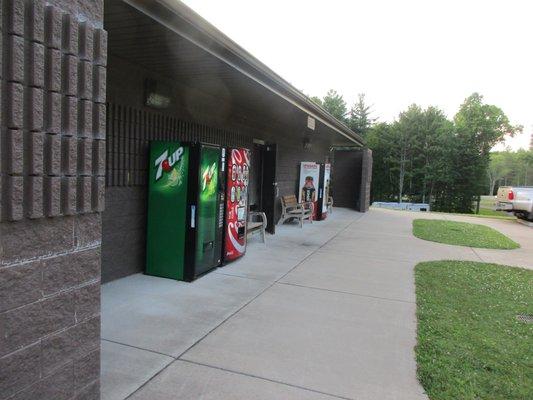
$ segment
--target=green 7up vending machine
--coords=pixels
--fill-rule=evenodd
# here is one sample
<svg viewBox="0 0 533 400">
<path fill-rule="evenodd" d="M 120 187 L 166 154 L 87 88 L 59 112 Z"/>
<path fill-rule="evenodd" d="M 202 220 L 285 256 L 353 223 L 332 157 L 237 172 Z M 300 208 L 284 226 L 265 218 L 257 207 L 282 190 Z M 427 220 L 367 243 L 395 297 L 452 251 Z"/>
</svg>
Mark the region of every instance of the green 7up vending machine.
<svg viewBox="0 0 533 400">
<path fill-rule="evenodd" d="M 153 141 L 150 145 L 148 209 L 147 234 L 147 253 L 146 274 L 180 280 L 190 281 L 221 264 L 224 210 L 224 181 L 225 151 L 220 146 L 196 143 Z"/>
</svg>

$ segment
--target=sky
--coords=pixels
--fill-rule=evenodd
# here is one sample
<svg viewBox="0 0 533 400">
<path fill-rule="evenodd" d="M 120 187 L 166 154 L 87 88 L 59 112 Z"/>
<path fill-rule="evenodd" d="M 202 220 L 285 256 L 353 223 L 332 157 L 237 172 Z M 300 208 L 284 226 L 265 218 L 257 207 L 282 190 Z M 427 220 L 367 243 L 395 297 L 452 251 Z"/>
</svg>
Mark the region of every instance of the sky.
<svg viewBox="0 0 533 400">
<path fill-rule="evenodd" d="M 533 1 L 527 0 L 423 0 L 268 0 L 183 0 L 186 4 L 293 85 L 307 94 L 322 97 L 331 87 L 342 94 L 349 105 L 354 104 L 358 93 L 365 93 L 367 102 L 373 105 L 374 115 L 381 121 L 391 121 L 412 103 L 439 106 L 451 119 L 466 97 L 475 92 L 480 92 L 488 103 L 500 106 L 514 125 L 523 125 L 524 133 L 506 141 L 505 145 L 513 149 L 528 148 L 533 128 L 533 31 L 532 27 Z"/>
</svg>

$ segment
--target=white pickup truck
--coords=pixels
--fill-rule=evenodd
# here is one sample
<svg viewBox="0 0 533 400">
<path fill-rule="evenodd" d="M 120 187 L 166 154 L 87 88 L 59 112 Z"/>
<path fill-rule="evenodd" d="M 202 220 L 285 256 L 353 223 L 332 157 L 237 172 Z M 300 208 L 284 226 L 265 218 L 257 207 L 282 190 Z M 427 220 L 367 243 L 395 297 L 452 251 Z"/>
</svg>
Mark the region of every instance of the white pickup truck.
<svg viewBox="0 0 533 400">
<path fill-rule="evenodd" d="M 532 221 L 533 219 L 533 187 L 521 187 L 503 186 L 498 189 L 496 200 L 496 209 L 499 210 L 512 212 L 519 218 L 526 219 Z"/>
</svg>

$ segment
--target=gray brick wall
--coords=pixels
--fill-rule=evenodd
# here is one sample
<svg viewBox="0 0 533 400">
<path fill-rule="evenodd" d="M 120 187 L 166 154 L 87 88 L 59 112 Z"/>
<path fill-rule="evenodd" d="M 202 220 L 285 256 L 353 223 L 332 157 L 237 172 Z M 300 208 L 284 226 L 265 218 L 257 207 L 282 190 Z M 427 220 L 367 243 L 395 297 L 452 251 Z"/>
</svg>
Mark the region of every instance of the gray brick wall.
<svg viewBox="0 0 533 400">
<path fill-rule="evenodd" d="M 303 149 L 303 131 L 306 121 L 306 115 L 281 122 L 275 119 L 233 108 L 231 115 L 225 115 L 223 119 L 216 118 L 219 114 L 215 108 L 219 106 L 219 100 L 205 93 L 164 77 L 110 54 L 108 71 L 109 77 L 107 92 L 109 118 L 107 122 L 107 162 L 105 208 L 103 215 L 102 278 L 104 282 L 143 271 L 145 266 L 146 193 L 146 178 L 148 141 L 152 139 L 177 140 L 198 140 L 217 143 L 224 146 L 239 145 L 251 148 L 254 138 L 278 144 L 277 177 L 280 196 L 297 193 L 299 174 L 299 162 L 304 161 L 324 162 L 331 154 L 329 149 L 335 139 L 329 132 L 311 133 L 312 144 L 310 149 Z M 158 112 L 143 106 L 144 83 L 146 78 L 154 79 L 174 88 L 173 93 L 190 93 L 195 90 L 195 103 L 184 106 L 179 99 L 172 103 L 169 110 Z M 278 198 L 277 219 L 282 209 Z"/>
<path fill-rule="evenodd" d="M 361 179 L 359 195 L 359 211 L 364 212 L 368 211 L 370 204 L 370 197 L 372 174 L 372 151 L 369 149 L 362 149 L 361 172 Z"/>
<path fill-rule="evenodd" d="M 105 108 L 106 34 L 102 29 L 103 1 L 61 0 L 0 0 L 0 85 L 0 345 L 0 399 L 99 399 L 100 282 L 101 254 L 101 212 L 104 205 L 104 190 Z"/>
<path fill-rule="evenodd" d="M 103 215 L 103 236 L 102 257 L 103 261 L 102 270 L 102 281 L 106 282 L 144 270 L 145 262 L 146 226 L 147 189 L 145 185 L 140 186 L 122 187 L 108 187 L 106 191 L 106 211 Z"/>
<path fill-rule="evenodd" d="M 89 214 L 13 222 L 0 224 L 2 255 L 0 266 L 0 376 L 0 399 L 18 398 L 45 399 L 73 398 L 89 385 L 97 387 L 99 371 L 98 359 L 99 355 L 100 297 L 100 252 L 101 230 L 100 214 Z M 55 395 L 50 390 L 61 391 Z"/>
</svg>

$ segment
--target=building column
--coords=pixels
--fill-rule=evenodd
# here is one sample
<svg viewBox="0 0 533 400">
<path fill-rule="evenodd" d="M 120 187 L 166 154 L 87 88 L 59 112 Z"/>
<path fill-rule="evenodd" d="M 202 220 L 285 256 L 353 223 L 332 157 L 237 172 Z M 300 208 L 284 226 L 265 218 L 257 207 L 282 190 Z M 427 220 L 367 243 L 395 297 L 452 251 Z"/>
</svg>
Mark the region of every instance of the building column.
<svg viewBox="0 0 533 400">
<path fill-rule="evenodd" d="M 100 272 L 101 214 L 104 205 L 106 112 L 105 105 L 107 48 L 107 35 L 103 29 L 103 0 L 0 0 L 1 35 L 0 40 L 0 110 L 0 399 L 99 399 L 100 351 Z"/>
<path fill-rule="evenodd" d="M 352 208 L 360 212 L 364 212 L 368 211 L 370 202 L 370 189 L 372 174 L 372 151 L 366 148 L 346 149 L 335 150 L 334 155 L 332 177 L 332 183 L 334 203 L 336 206 Z"/>
</svg>

